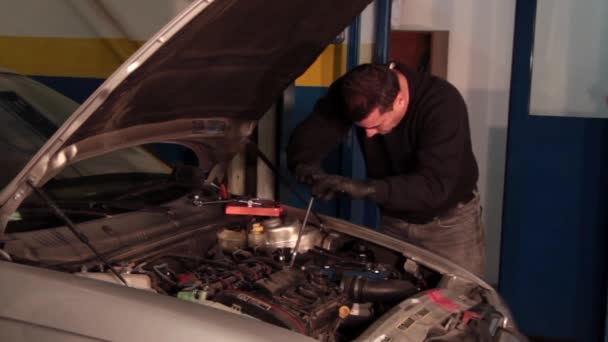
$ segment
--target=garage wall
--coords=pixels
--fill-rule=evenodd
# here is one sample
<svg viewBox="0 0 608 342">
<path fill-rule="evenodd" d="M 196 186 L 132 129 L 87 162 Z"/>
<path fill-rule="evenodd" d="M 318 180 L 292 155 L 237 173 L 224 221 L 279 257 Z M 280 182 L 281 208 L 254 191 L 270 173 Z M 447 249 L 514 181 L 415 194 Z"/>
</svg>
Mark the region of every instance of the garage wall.
<svg viewBox="0 0 608 342">
<path fill-rule="evenodd" d="M 118 0 L 59 0 L 49 1 L 22 0 L 4 3 L 0 7 L 0 66 L 31 76 L 51 86 L 78 101 L 82 101 L 153 33 L 161 27 L 179 10 L 188 4 L 188 0 L 140 0 L 127 2 Z"/>
<path fill-rule="evenodd" d="M 393 12 L 392 23 L 393 29 L 428 29 L 449 31 L 448 78 L 462 93 L 468 106 L 474 151 L 480 168 L 479 188 L 483 202 L 488 250 L 488 264 L 486 268 L 486 276 L 489 282 L 494 283 L 498 281 L 503 190 L 510 83 L 515 4 L 515 0 L 461 0 L 457 1 L 445 0 L 393 0 Z"/>
</svg>

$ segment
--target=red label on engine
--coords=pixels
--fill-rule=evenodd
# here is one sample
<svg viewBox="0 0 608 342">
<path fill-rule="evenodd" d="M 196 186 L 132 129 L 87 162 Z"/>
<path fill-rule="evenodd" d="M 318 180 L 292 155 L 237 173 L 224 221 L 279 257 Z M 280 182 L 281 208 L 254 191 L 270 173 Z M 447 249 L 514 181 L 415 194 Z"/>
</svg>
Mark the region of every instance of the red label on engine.
<svg viewBox="0 0 608 342">
<path fill-rule="evenodd" d="M 431 300 L 436 304 L 446 310 L 450 312 L 456 311 L 460 309 L 460 305 L 457 303 L 448 298 L 443 296 L 442 292 L 439 290 L 433 290 L 429 292 L 428 291 L 428 295 Z"/>
</svg>

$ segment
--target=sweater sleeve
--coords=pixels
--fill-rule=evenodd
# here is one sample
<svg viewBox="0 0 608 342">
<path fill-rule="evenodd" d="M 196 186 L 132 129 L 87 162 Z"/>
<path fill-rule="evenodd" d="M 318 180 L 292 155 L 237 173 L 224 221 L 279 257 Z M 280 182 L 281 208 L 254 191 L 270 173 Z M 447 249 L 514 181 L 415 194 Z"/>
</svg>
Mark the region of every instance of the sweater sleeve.
<svg viewBox="0 0 608 342">
<path fill-rule="evenodd" d="M 352 125 L 342 114 L 336 96 L 335 83 L 329 90 L 326 95 L 318 100 L 311 114 L 298 125 L 291 134 L 286 150 L 287 154 L 287 164 L 289 169 L 293 171 L 297 165 L 304 163 L 312 163 L 321 162 L 326 155 L 335 147 L 339 144 Z"/>
<path fill-rule="evenodd" d="M 470 147 L 470 136 L 466 104 L 458 91 L 452 85 L 447 85 L 436 98 L 429 101 L 424 113 L 416 113 L 423 116 L 423 120 L 418 127 L 419 145 L 416 155 L 416 165 L 410 173 L 372 180 L 376 187 L 377 191 L 374 199 L 389 210 L 418 211 L 434 210 L 441 207 L 453 192 L 461 175 L 462 165 L 465 155 Z"/>
</svg>

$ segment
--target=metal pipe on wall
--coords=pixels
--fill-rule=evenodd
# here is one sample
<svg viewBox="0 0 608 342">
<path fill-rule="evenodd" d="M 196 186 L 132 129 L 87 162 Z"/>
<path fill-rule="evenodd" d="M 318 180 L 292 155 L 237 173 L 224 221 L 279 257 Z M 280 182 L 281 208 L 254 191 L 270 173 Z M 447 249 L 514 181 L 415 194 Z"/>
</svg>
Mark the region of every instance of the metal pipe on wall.
<svg viewBox="0 0 608 342">
<path fill-rule="evenodd" d="M 361 17 L 359 14 L 355 19 L 348 29 L 348 39 L 347 62 L 347 66 L 348 70 L 350 70 L 359 64 L 360 55 L 360 51 L 361 23 Z"/>
<path fill-rule="evenodd" d="M 352 128 L 343 142 L 341 153 L 341 171 L 343 175 L 351 177 L 360 178 L 364 176 L 364 167 L 363 163 L 359 162 L 361 153 L 358 147 L 358 142 Z M 350 70 L 359 65 L 360 55 L 361 31 L 361 17 L 359 14 L 348 28 L 347 51 L 347 70 Z M 340 217 L 359 224 L 363 224 L 364 219 L 361 204 L 349 199 L 339 199 L 338 209 Z"/>
<path fill-rule="evenodd" d="M 372 62 L 384 63 L 388 61 L 389 45 L 389 39 L 391 19 L 391 0 L 376 0 L 375 7 L 375 45 Z M 374 228 L 378 227 L 378 217 L 376 205 L 368 201 L 360 200 L 342 200 L 340 204 L 340 216 L 354 223 L 360 224 Z M 366 174 L 365 163 L 356 134 L 351 130 L 342 149 L 342 170 L 343 174 L 355 178 L 365 178 Z M 360 64 L 361 25 L 361 18 L 359 15 L 349 28 L 348 51 L 347 61 L 349 70 Z"/>
<path fill-rule="evenodd" d="M 392 5 L 391 0 L 376 0 L 376 14 L 375 49 L 373 61 L 377 63 L 385 63 L 388 61 L 389 53 L 389 42 L 391 26 L 391 9 Z"/>
<path fill-rule="evenodd" d="M 375 9 L 375 46 L 372 61 L 379 63 L 384 63 L 388 61 L 392 0 L 376 0 Z M 351 130 L 348 135 L 342 148 L 342 174 L 355 178 L 365 178 L 366 172 L 365 163 L 356 134 Z M 361 200 L 341 200 L 339 206 L 339 212 L 341 217 L 355 223 L 369 226 L 375 228 L 378 224 L 378 216 L 375 204 Z M 349 71 L 360 63 L 361 25 L 361 16 L 358 16 L 354 21 L 349 28 L 348 44 L 347 65 Z"/>
</svg>

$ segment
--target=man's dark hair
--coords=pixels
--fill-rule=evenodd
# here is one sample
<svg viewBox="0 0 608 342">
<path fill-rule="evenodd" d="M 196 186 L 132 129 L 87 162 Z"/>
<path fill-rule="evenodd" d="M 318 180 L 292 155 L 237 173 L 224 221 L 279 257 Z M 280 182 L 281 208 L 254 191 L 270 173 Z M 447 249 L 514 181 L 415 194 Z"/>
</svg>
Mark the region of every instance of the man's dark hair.
<svg viewBox="0 0 608 342">
<path fill-rule="evenodd" d="M 363 64 L 356 67 L 343 76 L 341 82 L 341 97 L 345 111 L 345 115 L 353 122 L 362 121 L 373 110 L 378 107 L 381 113 L 392 110 L 392 106 L 400 88 L 397 76 L 394 71 L 389 68 L 389 65 L 377 64 Z"/>
</svg>

